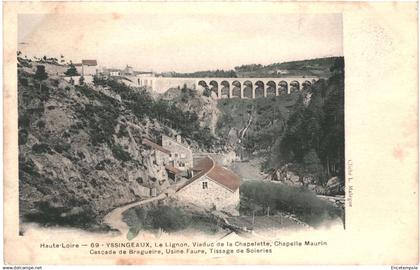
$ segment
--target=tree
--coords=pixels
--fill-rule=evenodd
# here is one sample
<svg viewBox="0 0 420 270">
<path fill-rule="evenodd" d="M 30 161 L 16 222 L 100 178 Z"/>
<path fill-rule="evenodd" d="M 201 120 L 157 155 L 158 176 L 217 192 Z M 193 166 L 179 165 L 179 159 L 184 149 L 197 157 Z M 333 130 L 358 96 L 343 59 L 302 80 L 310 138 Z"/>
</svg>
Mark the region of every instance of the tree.
<svg viewBox="0 0 420 270">
<path fill-rule="evenodd" d="M 37 65 L 37 69 L 35 74 L 34 77 L 35 79 L 39 81 L 40 87 L 40 92 L 41 90 L 42 81 L 48 78 L 48 74 L 45 71 L 45 66 L 43 65 Z"/>
<path fill-rule="evenodd" d="M 70 65 L 68 69 L 65 73 L 65 75 L 70 76 L 79 76 L 79 72 L 78 74 L 76 67 L 72 64 L 74 63 L 70 63 Z"/>
<path fill-rule="evenodd" d="M 79 79 L 79 85 L 83 85 L 84 83 L 84 79 L 85 81 L 84 76 L 81 76 Z"/>
<path fill-rule="evenodd" d="M 95 86 L 100 85 L 101 81 L 97 75 L 94 75 L 93 78 L 93 83 Z"/>
<path fill-rule="evenodd" d="M 211 91 L 208 87 L 204 89 L 206 90 L 203 91 L 203 95 L 207 97 L 210 97 L 211 95 Z"/>
</svg>

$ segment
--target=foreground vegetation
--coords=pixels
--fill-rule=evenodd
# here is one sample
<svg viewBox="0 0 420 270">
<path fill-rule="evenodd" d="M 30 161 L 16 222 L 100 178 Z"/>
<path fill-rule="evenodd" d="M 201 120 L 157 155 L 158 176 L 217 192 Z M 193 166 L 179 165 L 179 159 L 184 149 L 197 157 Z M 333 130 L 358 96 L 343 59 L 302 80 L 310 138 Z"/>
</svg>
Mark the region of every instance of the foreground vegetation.
<svg viewBox="0 0 420 270">
<path fill-rule="evenodd" d="M 189 212 L 179 207 L 171 207 L 167 206 L 155 207 L 138 206 L 130 209 L 123 213 L 123 221 L 127 223 L 130 228 L 128 235 L 129 240 L 133 239 L 141 231 L 152 231 L 162 230 L 166 232 L 174 232 L 187 229 L 195 230 L 209 234 L 214 234 L 218 232 L 220 228 L 214 220 L 207 216 L 200 214 Z"/>
<path fill-rule="evenodd" d="M 343 214 L 342 209 L 335 207 L 331 204 L 317 198 L 315 194 L 303 188 L 298 188 L 275 183 L 255 181 L 243 182 L 240 188 L 240 213 L 243 215 L 265 215 L 269 213 L 273 215 L 277 213 L 288 213 L 296 215 L 297 218 L 311 226 L 317 227 L 326 221 L 338 218 L 342 218 Z"/>
</svg>

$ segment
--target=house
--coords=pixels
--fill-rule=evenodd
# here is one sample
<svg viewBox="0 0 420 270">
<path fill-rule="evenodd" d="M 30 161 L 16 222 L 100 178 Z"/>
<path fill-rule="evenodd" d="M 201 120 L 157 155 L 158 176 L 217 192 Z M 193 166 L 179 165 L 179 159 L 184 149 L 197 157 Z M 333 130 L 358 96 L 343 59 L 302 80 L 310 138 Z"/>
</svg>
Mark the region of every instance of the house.
<svg viewBox="0 0 420 270">
<path fill-rule="evenodd" d="M 151 156 L 154 164 L 158 165 L 162 165 L 164 166 L 169 163 L 170 160 L 169 157 L 171 153 L 170 151 L 157 144 L 150 140 L 146 138 L 145 137 L 142 141 L 143 145 L 147 145 L 148 146 L 153 150 Z"/>
<path fill-rule="evenodd" d="M 125 68 L 123 73 L 125 74 L 123 75 L 127 75 L 130 76 L 134 74 L 133 69 L 133 67 L 127 65 Z"/>
<path fill-rule="evenodd" d="M 185 171 L 189 168 L 193 168 L 193 155 L 191 149 L 187 146 L 182 143 L 182 139 L 180 135 L 176 135 L 176 139 L 171 139 L 173 138 L 163 135 L 162 136 L 162 147 L 170 151 L 170 161 L 172 161 L 172 166 L 176 168 L 181 171 Z"/>
<path fill-rule="evenodd" d="M 108 69 L 109 75 L 110 76 L 119 76 L 121 75 L 121 71 L 118 69 Z"/>
<path fill-rule="evenodd" d="M 193 168 L 194 176 L 183 186 L 178 189 L 176 195 L 179 200 L 186 202 L 208 209 L 224 210 L 233 214 L 237 214 L 237 208 L 239 204 L 239 192 L 240 178 L 231 171 L 217 164 L 212 158 L 207 156 L 198 162 Z"/>
<path fill-rule="evenodd" d="M 164 166 L 167 174 L 169 178 L 176 182 L 180 180 L 181 176 L 189 176 L 190 174 L 189 170 L 192 166 L 192 152 L 186 146 L 181 146 L 185 148 L 189 151 L 188 155 L 184 154 L 177 154 L 182 151 L 176 150 L 181 147 L 175 144 L 177 141 L 172 141 L 168 143 L 169 137 L 165 138 L 162 137 L 162 140 L 169 148 L 164 147 L 146 138 L 143 139 L 142 144 L 149 146 L 153 150 L 151 156 L 152 162 L 156 165 L 160 166 Z M 184 148 L 182 153 L 188 153 Z"/>
<path fill-rule="evenodd" d="M 82 70 L 81 74 L 84 76 L 87 76 L 92 75 L 90 76 L 96 75 L 97 71 L 97 60 L 82 60 Z"/>
</svg>

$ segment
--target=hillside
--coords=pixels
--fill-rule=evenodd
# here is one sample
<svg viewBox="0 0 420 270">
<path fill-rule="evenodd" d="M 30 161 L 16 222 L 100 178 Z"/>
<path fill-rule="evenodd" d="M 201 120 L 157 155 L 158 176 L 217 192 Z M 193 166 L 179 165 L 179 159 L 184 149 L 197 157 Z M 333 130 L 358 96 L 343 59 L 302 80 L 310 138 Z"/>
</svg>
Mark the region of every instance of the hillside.
<svg viewBox="0 0 420 270">
<path fill-rule="evenodd" d="M 167 104 L 156 103 L 147 92 L 141 89 L 132 89 L 116 82 L 100 82 L 95 86 L 75 86 L 50 73 L 47 79 L 41 82 L 35 79 L 33 73 L 18 69 L 19 142 L 19 161 L 20 217 L 22 221 L 33 221 L 48 225 L 60 224 L 81 227 L 88 229 L 97 228 L 103 216 L 113 208 L 142 198 L 145 193 L 145 187 L 156 187 L 159 191 L 169 185 L 165 169 L 152 163 L 149 150 L 144 147 L 141 142 L 145 137 L 158 141 L 161 135 L 186 134 L 185 139 L 198 147 L 203 145 L 193 141 L 205 132 L 198 128 L 198 123 L 192 115 L 180 113 Z M 178 123 L 172 127 L 166 126 L 168 122 Z M 169 112 L 175 110 L 175 114 L 166 114 L 157 112 Z"/>
<path fill-rule="evenodd" d="M 221 113 L 217 125 L 216 134 L 224 141 L 233 146 L 242 160 L 249 160 L 257 158 L 265 160 L 260 166 L 264 172 L 271 175 L 271 179 L 293 185 L 308 187 L 321 194 L 342 194 L 344 183 L 344 63 L 342 58 L 337 58 L 328 69 L 333 75 L 327 79 L 322 79 L 316 82 L 306 90 L 288 95 L 250 100 L 251 99 L 228 99 L 219 101 L 218 106 Z"/>
<path fill-rule="evenodd" d="M 327 78 L 333 75 L 331 74 L 330 68 L 337 60 L 343 57 L 327 57 L 325 58 L 320 58 L 312 59 L 269 64 L 270 65 L 252 64 L 237 66 L 232 70 L 211 70 L 188 73 L 183 73 L 171 72 L 169 76 L 180 77 L 255 77 L 280 77 L 303 76 L 313 76 L 323 78 Z"/>
<path fill-rule="evenodd" d="M 150 150 L 141 144 L 144 137 L 158 142 L 162 134 L 170 136 L 179 134 L 193 151 L 230 155 L 234 152 L 244 161 L 258 158 L 264 161 L 261 168 L 273 180 L 309 188 L 321 194 L 341 194 L 344 178 L 344 64 L 341 57 L 328 68 L 333 75 L 326 80 L 320 80 L 304 91 L 276 97 L 249 99 L 229 99 L 217 100 L 213 97 L 192 89 L 171 89 L 161 96 L 152 95 L 144 89 L 129 87 L 117 81 L 95 79 L 94 85 L 73 86 L 55 74 L 55 68 L 45 64 L 48 78 L 40 78 L 37 67 L 21 61 L 18 70 L 19 142 L 19 185 L 20 219 L 26 222 L 34 221 L 46 225 L 58 224 L 93 229 L 104 229 L 102 222 L 104 215 L 114 208 L 143 198 L 150 187 L 155 187 L 159 192 L 171 184 L 164 167 L 152 164 Z M 329 188 L 330 178 L 334 179 L 334 189 Z"/>
<path fill-rule="evenodd" d="M 159 97 L 161 100 L 172 104 L 183 111 L 186 112 L 196 113 L 201 127 L 209 130 L 211 134 L 215 135 L 215 132 L 217 121 L 220 115 L 220 113 L 217 107 L 218 102 L 211 97 L 207 97 L 201 92 L 185 88 L 180 89 L 176 88 L 171 88 Z"/>
<path fill-rule="evenodd" d="M 325 58 L 321 58 L 277 63 L 266 65 L 252 64 L 254 65 L 244 65 L 235 67 L 236 74 L 240 77 L 277 77 L 300 76 L 314 76 L 322 78 L 329 78 L 332 74 L 330 68 L 341 57 L 329 57 Z"/>
</svg>

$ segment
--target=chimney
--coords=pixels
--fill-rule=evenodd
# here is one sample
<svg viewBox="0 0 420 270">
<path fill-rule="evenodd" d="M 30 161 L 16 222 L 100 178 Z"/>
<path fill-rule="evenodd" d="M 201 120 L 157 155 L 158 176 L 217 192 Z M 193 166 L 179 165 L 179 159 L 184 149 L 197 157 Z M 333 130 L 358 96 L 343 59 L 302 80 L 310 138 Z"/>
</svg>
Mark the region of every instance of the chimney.
<svg viewBox="0 0 420 270">
<path fill-rule="evenodd" d="M 182 143 L 181 135 L 176 135 L 176 140 L 178 143 Z"/>
</svg>

